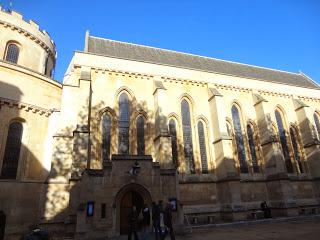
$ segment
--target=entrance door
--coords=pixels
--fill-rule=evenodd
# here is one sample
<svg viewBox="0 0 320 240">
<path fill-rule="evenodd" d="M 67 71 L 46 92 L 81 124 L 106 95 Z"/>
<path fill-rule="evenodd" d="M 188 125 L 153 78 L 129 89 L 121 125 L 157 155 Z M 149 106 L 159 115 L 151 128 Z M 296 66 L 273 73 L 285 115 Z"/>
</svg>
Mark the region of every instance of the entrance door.
<svg viewBox="0 0 320 240">
<path fill-rule="evenodd" d="M 6 220 L 6 216 L 3 211 L 0 211 L 0 240 L 4 240 L 5 228 Z"/>
<path fill-rule="evenodd" d="M 143 207 L 144 203 L 143 199 L 139 193 L 135 191 L 128 191 L 123 197 L 121 201 L 120 218 L 120 234 L 127 234 L 128 232 L 128 216 L 132 208 L 132 206 L 136 206 L 138 214 L 140 214 L 141 211 Z"/>
</svg>

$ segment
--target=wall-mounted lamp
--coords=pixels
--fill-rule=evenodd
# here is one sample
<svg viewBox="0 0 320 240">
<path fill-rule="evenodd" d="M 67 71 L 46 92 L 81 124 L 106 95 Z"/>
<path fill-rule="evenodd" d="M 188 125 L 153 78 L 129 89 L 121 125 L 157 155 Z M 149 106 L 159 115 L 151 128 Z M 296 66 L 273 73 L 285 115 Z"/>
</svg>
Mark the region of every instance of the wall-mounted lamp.
<svg viewBox="0 0 320 240">
<path fill-rule="evenodd" d="M 135 162 L 129 171 L 129 174 L 132 176 L 137 176 L 139 174 L 141 166 L 140 168 L 140 166 L 138 162 L 139 161 L 135 161 Z"/>
</svg>

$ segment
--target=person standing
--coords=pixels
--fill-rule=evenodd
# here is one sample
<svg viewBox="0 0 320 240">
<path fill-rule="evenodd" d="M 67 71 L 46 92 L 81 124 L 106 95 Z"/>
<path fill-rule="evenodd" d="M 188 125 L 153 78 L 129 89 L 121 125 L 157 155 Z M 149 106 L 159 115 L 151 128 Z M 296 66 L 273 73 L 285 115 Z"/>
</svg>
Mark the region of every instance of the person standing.
<svg viewBox="0 0 320 240">
<path fill-rule="evenodd" d="M 133 206 L 128 216 L 128 240 L 131 240 L 132 234 L 134 235 L 134 240 L 139 240 L 137 232 L 138 224 L 138 214 L 136 208 L 136 206 Z"/>
<path fill-rule="evenodd" d="M 159 240 L 161 232 L 160 225 L 160 210 L 158 205 L 154 202 L 152 202 L 152 218 L 153 226 L 155 234 L 155 239 L 158 240 Z"/>
<path fill-rule="evenodd" d="M 142 223 L 143 239 L 147 239 L 148 237 L 149 230 L 150 224 L 150 212 L 149 207 L 145 204 L 142 211 L 142 218 L 143 216 Z"/>
<path fill-rule="evenodd" d="M 168 201 L 164 210 L 164 223 L 168 230 L 169 231 L 171 240 L 175 240 L 175 236 L 172 224 L 172 210 L 170 201 Z"/>
</svg>

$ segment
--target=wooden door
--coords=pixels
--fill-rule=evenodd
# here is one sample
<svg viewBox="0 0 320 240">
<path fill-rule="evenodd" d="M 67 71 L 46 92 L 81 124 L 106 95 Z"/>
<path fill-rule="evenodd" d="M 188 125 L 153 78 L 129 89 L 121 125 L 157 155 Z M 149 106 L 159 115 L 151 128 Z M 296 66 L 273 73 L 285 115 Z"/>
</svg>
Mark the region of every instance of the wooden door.
<svg viewBox="0 0 320 240">
<path fill-rule="evenodd" d="M 128 216 L 131 210 L 133 205 L 136 206 L 138 214 L 139 213 L 140 213 L 143 207 L 144 202 L 143 199 L 139 193 L 134 191 L 128 191 L 123 197 L 121 201 L 120 210 L 120 233 L 121 235 L 129 233 L 128 232 Z"/>
</svg>

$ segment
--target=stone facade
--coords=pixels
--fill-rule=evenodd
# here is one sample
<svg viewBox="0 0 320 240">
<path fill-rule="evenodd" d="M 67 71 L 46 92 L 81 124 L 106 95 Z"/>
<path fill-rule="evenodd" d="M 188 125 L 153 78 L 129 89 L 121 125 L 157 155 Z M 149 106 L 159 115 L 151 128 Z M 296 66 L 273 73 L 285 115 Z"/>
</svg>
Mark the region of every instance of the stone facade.
<svg viewBox="0 0 320 240">
<path fill-rule="evenodd" d="M 9 125 L 16 120 L 23 123 L 24 129 L 16 179 L 0 179 L 0 209 L 7 216 L 5 233 L 8 239 L 13 239 L 26 231 L 29 224 L 39 224 L 53 234 L 81 239 L 90 239 L 96 237 L 115 236 L 125 232 L 125 211 L 132 202 L 149 204 L 156 200 L 178 199 L 178 211 L 174 213 L 175 227 L 183 226 L 187 220 L 191 223 L 201 223 L 247 219 L 255 209 L 260 209 L 261 201 L 267 201 L 274 216 L 290 216 L 319 211 L 320 203 L 320 131 L 315 122 L 315 116 L 320 117 L 320 87 L 302 73 L 297 74 L 229 62 L 93 37 L 86 34 L 84 52 L 76 51 L 61 84 L 51 79 L 43 67 L 43 56 L 55 56 L 54 45 L 44 32 L 34 30 L 34 24 L 27 25 L 18 14 L 0 12 L 1 40 L 0 53 L 5 55 L 7 42 L 18 42 L 22 47 L 18 63 L 14 64 L 4 60 L 0 60 L 0 168 L 3 164 Z M 136 123 L 138 118 L 143 118 L 143 155 L 139 151 L 139 131 Z M 22 62 L 32 48 L 40 50 L 33 62 Z M 121 116 L 126 112 L 119 106 L 124 93 L 129 109 L 124 122 Z M 185 118 L 182 113 L 182 104 L 189 106 L 189 118 Z M 108 116 L 108 134 L 104 134 L 104 116 Z M 168 126 L 174 120 L 177 135 L 172 134 Z M 283 132 L 276 116 L 276 112 L 281 115 Z M 124 154 L 122 149 L 124 138 L 128 138 Z M 135 166 L 139 170 L 137 174 L 131 173 Z M 234 120 L 238 112 L 239 122 Z"/>
</svg>

